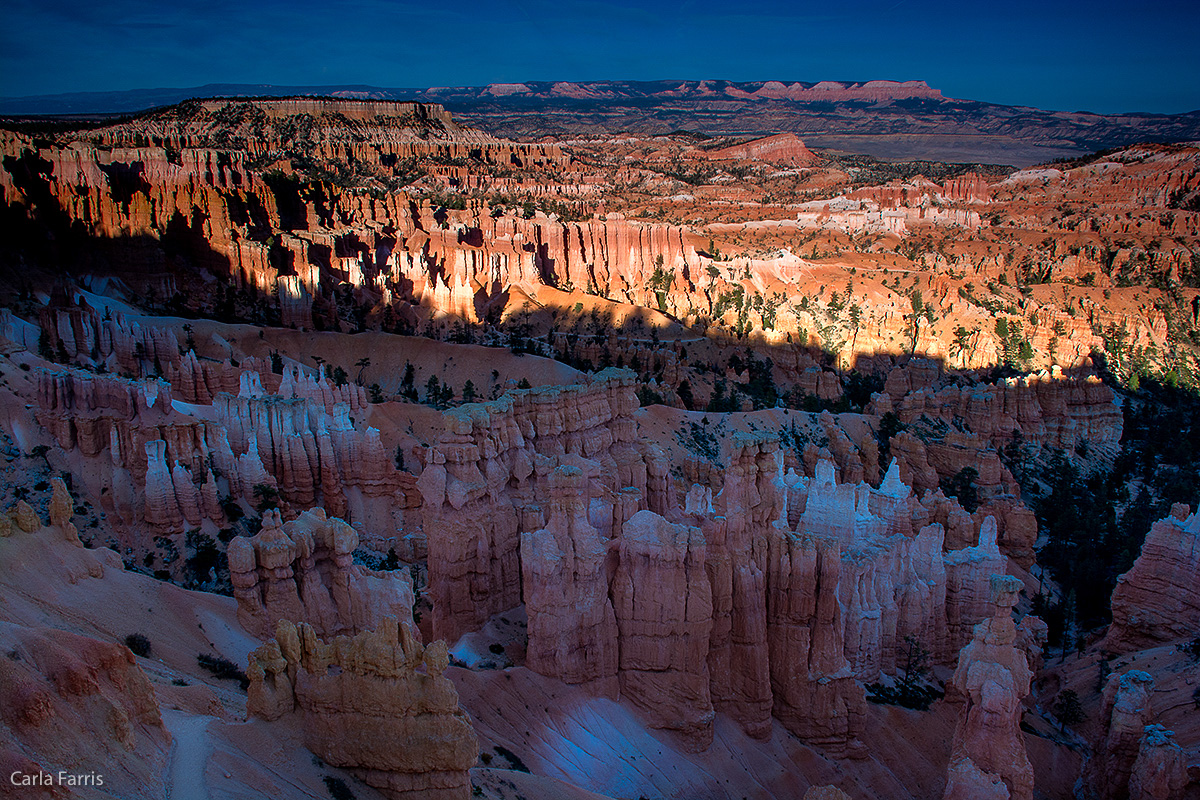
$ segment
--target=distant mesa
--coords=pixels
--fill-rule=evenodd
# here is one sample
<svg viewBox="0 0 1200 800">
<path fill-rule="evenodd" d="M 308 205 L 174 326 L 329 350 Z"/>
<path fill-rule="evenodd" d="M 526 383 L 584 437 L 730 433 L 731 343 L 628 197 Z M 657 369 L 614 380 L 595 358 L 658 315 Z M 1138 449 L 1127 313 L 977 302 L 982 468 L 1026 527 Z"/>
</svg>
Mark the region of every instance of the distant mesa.
<svg viewBox="0 0 1200 800">
<path fill-rule="evenodd" d="M 516 83 L 518 84 L 491 84 L 486 87 L 485 93 L 500 97 L 516 94 L 523 94 L 531 92 L 529 87 L 524 84 Z"/>
<path fill-rule="evenodd" d="M 810 151 L 799 137 L 793 133 L 782 133 L 771 136 L 715 150 L 708 153 L 709 158 L 715 160 L 745 159 L 802 166 L 810 166 L 822 163 L 821 159 Z"/>
<path fill-rule="evenodd" d="M 932 88 L 924 81 L 902 81 L 875 80 L 862 83 L 851 83 L 831 81 L 824 81 L 814 84 L 795 83 L 787 84 L 777 81 L 769 81 L 753 92 L 733 84 L 726 89 L 726 94 L 737 97 L 800 101 L 844 101 L 863 100 L 875 102 L 914 98 L 941 100 L 945 99 L 939 90 Z"/>
</svg>

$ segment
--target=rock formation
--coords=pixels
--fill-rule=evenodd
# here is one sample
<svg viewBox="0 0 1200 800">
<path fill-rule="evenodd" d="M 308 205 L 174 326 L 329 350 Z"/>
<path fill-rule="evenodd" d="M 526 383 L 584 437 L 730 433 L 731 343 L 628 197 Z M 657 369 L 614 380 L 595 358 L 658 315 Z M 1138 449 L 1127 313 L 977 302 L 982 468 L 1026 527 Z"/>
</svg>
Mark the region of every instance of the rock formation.
<svg viewBox="0 0 1200 800">
<path fill-rule="evenodd" d="M 23 776 L 58 775 L 60 771 L 81 776 L 79 785 L 115 795 L 132 796 L 162 788 L 160 774 L 166 767 L 172 740 L 161 720 L 154 690 L 128 648 L 57 629 L 27 627 L 0 621 L 0 644 L 7 656 L 0 659 L 0 761 L 5 765 L 4 782 L 9 785 L 14 772 Z M 19 796 L 36 796 L 36 787 L 5 790 Z M 60 797 L 57 785 L 41 789 Z M 99 775 L 101 783 L 87 783 Z"/>
<path fill-rule="evenodd" d="M 1025 653 L 1015 646 L 1018 634 L 1011 615 L 1022 583 L 1012 576 L 994 575 L 991 580 L 992 616 L 975 627 L 974 640 L 963 649 L 952 680 L 954 687 L 965 699 L 954 737 L 945 800 L 976 800 L 980 798 L 1010 798 L 1014 800 L 1033 800 L 1033 771 L 1020 730 L 1021 701 L 1030 692 L 1032 676 Z"/>
<path fill-rule="evenodd" d="M 1133 765 L 1129 783 L 1129 800 L 1169 800 L 1181 797 L 1188 783 L 1188 775 L 1184 751 L 1173 740 L 1174 734 L 1160 725 L 1147 725 L 1144 730 L 1137 757 Z"/>
<path fill-rule="evenodd" d="M 1154 799 L 1180 797 L 1187 778 L 1184 754 L 1171 738 L 1173 734 L 1160 725 L 1152 724 L 1155 716 L 1153 708 L 1154 678 L 1141 670 L 1130 670 L 1124 674 L 1111 676 L 1104 687 L 1100 718 L 1100 736 L 1094 744 L 1092 758 L 1086 763 L 1082 777 L 1083 786 L 1099 800 L 1122 800 L 1126 798 Z"/>
<path fill-rule="evenodd" d="M 861 728 L 865 702 L 862 686 L 856 682 L 845 653 L 843 612 L 838 597 L 841 566 L 840 544 L 832 538 L 781 531 L 769 541 L 767 632 L 775 716 L 795 735 L 838 752 L 844 752 Z"/>
<path fill-rule="evenodd" d="M 706 539 L 707 569 L 712 588 L 714 618 L 708 660 L 714 706 L 737 720 L 749 735 L 762 738 L 769 734 L 772 702 L 767 627 L 766 567 L 768 530 L 784 515 L 784 499 L 778 493 L 778 442 L 768 437 L 747 437 L 734 443 L 722 488 L 713 501 L 716 514 L 699 520 Z"/>
<path fill-rule="evenodd" d="M 1115 654 L 1195 635 L 1200 626 L 1200 599 L 1195 590 L 1200 583 L 1200 513 L 1193 513 L 1185 504 L 1175 504 L 1167 518 L 1154 523 L 1132 568 L 1119 578 L 1112 599 L 1113 620 L 1105 641 L 1105 648 Z"/>
<path fill-rule="evenodd" d="M 804 167 L 820 163 L 821 159 L 814 155 L 794 133 L 779 134 L 707 152 L 708 157 L 715 160 L 730 159 L 743 159 L 758 160 L 775 163 L 781 163 Z"/>
<path fill-rule="evenodd" d="M 1152 705 L 1154 680 L 1150 674 L 1139 670 L 1130 670 L 1124 674 L 1110 676 L 1104 688 L 1100 719 L 1101 736 L 1094 746 L 1092 758 L 1086 764 L 1083 776 L 1084 785 L 1101 800 L 1127 797 L 1133 765 L 1137 758 L 1145 727 L 1154 720 Z"/>
<path fill-rule="evenodd" d="M 227 523 L 221 497 L 258 504 L 257 487 L 278 491 L 288 513 L 319 505 L 355 524 L 365 542 L 384 550 L 397 528 L 403 530 L 420 501 L 413 476 L 396 468 L 383 447 L 378 430 L 351 420 L 351 413 L 363 420 L 368 403 L 362 386 L 336 386 L 327 378 L 293 366 L 280 376 L 248 358 L 241 369 L 226 373 L 201 393 L 191 384 L 196 409 L 185 411 L 174 407 L 174 387 L 155 379 L 136 381 L 75 370 L 37 372 L 39 405 L 37 419 L 63 448 L 93 459 L 89 480 L 110 510 L 127 523 L 142 522 L 158 535 L 177 535 L 208 520 L 220 527 Z M 147 540 L 135 538 L 142 525 L 126 532 L 126 545 L 136 550 L 149 547 Z M 413 555 L 404 538 L 394 544 L 402 555 Z"/>
<path fill-rule="evenodd" d="M 451 641 L 483 624 L 490 616 L 521 604 L 520 535 L 544 529 L 552 491 L 550 475 L 561 464 L 583 470 L 585 520 L 609 539 L 624 520 L 638 510 L 666 502 L 650 493 L 650 466 L 633 442 L 634 426 L 631 414 L 637 406 L 631 373 L 619 369 L 599 373 L 591 384 L 513 392 L 494 402 L 464 406 L 445 413 L 446 429 L 440 441 L 431 448 L 417 486 L 425 501 L 421 510 L 430 554 L 429 567 L 434 636 Z"/>
<path fill-rule="evenodd" d="M 605 566 L 606 544 L 600 532 L 588 522 L 586 479 L 579 467 L 560 466 L 550 475 L 549 519 L 544 529 L 522 534 L 520 547 L 527 613 L 529 617 L 527 659 L 530 668 L 542 674 L 557 676 L 566 683 L 591 685 L 597 693 L 615 695 L 618 663 L 617 624 L 609 597 Z"/>
<path fill-rule="evenodd" d="M 995 522 L 990 517 L 981 527 L 978 545 L 950 552 L 945 557 L 947 622 L 945 652 L 952 655 L 972 639 L 976 621 L 990 617 L 994 601 L 991 595 L 991 575 L 1006 572 L 1006 560 L 999 549 Z"/>
<path fill-rule="evenodd" d="M 836 481 L 833 463 L 819 460 L 812 479 L 782 472 L 777 439 L 760 434 L 735 439 L 718 487 L 694 485 L 681 509 L 670 498 L 656 454 L 634 446 L 629 437 L 630 387 L 618 372 L 590 384 L 551 391 L 517 392 L 494 402 L 445 412 L 446 429 L 418 481 L 429 543 L 434 635 L 455 638 L 524 600 L 529 622 L 527 664 L 537 672 L 605 694 L 620 692 L 656 726 L 683 731 L 691 747 L 704 747 L 711 735 L 711 708 L 731 715 L 751 736 L 767 736 L 773 715 L 799 736 L 832 752 L 858 752 L 856 737 L 864 711 L 863 685 L 897 673 L 908 636 L 946 663 L 992 609 L 987 597 L 987 577 L 1006 568 L 992 517 L 984 519 L 980 546 L 944 553 L 944 530 L 902 481 L 899 464 L 893 464 L 880 488 Z M 958 505 L 942 497 L 942 513 L 966 528 L 974 524 Z M 665 596 L 637 591 L 640 585 L 678 586 Z M 522 570 L 522 596 L 513 593 L 515 565 Z"/>
<path fill-rule="evenodd" d="M 1123 422 L 1112 391 L 1094 375 L 1082 370 L 1064 371 L 1058 368 L 1019 378 L 1010 378 L 994 385 L 982 384 L 969 387 L 941 386 L 941 378 L 927 367 L 928 359 L 914 359 L 904 368 L 895 368 L 890 372 L 883 393 L 872 398 L 872 408 L 879 413 L 891 410 L 905 423 L 913 422 L 923 415 L 949 423 L 957 418 L 968 431 L 997 448 L 1006 446 L 1018 430 L 1025 442 L 1069 449 L 1085 439 L 1090 445 L 1115 446 L 1120 440 Z"/>
<path fill-rule="evenodd" d="M 478 741 L 452 683 L 443 675 L 449 658 L 444 641 L 423 647 L 415 630 L 407 623 L 384 617 L 376 629 L 326 642 L 318 638 L 310 625 L 280 622 L 274 639 L 251 653 L 248 713 L 270 720 L 295 712 L 302 717 L 305 745 L 326 762 L 344 768 L 393 800 L 467 800 L 471 791 L 469 770 L 478 760 Z"/>
<path fill-rule="evenodd" d="M 406 570 L 374 572 L 353 564 L 353 553 L 359 541 L 355 530 L 340 519 L 329 518 L 317 507 L 284 524 L 278 511 L 264 512 L 262 530 L 253 537 L 236 537 L 228 546 L 229 565 L 240 625 L 253 635 L 269 639 L 280 621 L 305 622 L 323 639 L 375 629 L 386 616 L 410 622 L 412 617 L 413 596 L 411 579 Z"/>
<path fill-rule="evenodd" d="M 672 523 L 651 511 L 640 511 L 624 524 L 618 542 L 618 565 L 611 590 L 619 637 L 620 695 L 651 718 L 653 726 L 682 732 L 693 750 L 705 750 L 712 742 L 714 713 L 710 695 L 707 661 L 712 623 L 712 591 L 706 571 L 706 546 L 700 529 Z"/>
</svg>

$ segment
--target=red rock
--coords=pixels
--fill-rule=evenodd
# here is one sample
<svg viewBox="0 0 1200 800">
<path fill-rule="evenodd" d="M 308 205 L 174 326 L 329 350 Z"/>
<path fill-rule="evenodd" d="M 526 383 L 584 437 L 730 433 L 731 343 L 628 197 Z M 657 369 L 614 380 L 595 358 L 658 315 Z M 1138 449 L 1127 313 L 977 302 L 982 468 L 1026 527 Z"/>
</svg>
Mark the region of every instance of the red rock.
<svg viewBox="0 0 1200 800">
<path fill-rule="evenodd" d="M 337 518 L 327 518 L 322 509 L 313 509 L 282 525 L 277 510 L 264 513 L 262 530 L 253 537 L 237 537 L 230 542 L 228 552 L 230 574 L 242 627 L 259 638 L 270 638 L 280 621 L 309 624 L 319 636 L 329 638 L 375 629 L 386 616 L 411 623 L 413 603 L 412 581 L 406 570 L 374 572 L 353 564 L 353 553 L 359 542 L 354 528 Z"/>
<path fill-rule="evenodd" d="M 1191 513 L 1186 505 L 1176 504 L 1167 518 L 1154 523 L 1132 568 L 1119 578 L 1112 599 L 1113 620 L 1105 640 L 1105 648 L 1114 653 L 1122 653 L 1167 641 L 1193 636 L 1200 625 L 1200 599 L 1196 592 L 1200 579 L 1200 514 Z"/>
<path fill-rule="evenodd" d="M 705 567 L 705 543 L 699 528 L 673 524 L 651 511 L 640 511 L 623 524 L 618 544 L 618 565 L 611 589 L 619 636 L 619 671 L 621 696 L 648 715 L 652 726 L 681 732 L 691 750 L 704 751 L 712 742 L 714 713 L 710 695 L 707 659 L 712 622 L 712 593 Z"/>
<path fill-rule="evenodd" d="M 126 796 L 164 791 L 162 775 L 169 761 L 171 738 L 162 723 L 153 687 L 127 647 L 52 628 L 31 628 L 7 622 L 0 624 L 0 641 L 8 657 L 0 659 L 0 758 L 12 766 L 3 776 L 7 785 L 12 771 L 82 774 L 100 773 L 104 791 Z M 68 796 L 65 790 L 51 796 Z"/>
<path fill-rule="evenodd" d="M 807 149 L 799 137 L 792 133 L 779 134 L 707 152 L 708 158 L 716 160 L 742 159 L 764 161 L 775 163 L 784 163 L 796 166 L 811 166 L 822 163 L 821 159 Z"/>
<path fill-rule="evenodd" d="M 551 474 L 550 516 L 545 528 L 521 535 L 521 555 L 526 609 L 529 617 L 527 663 L 532 670 L 574 684 L 589 684 L 598 694 L 617 695 L 617 623 L 608 593 L 605 565 L 606 544 L 599 531 L 587 521 L 588 498 L 585 475 L 578 467 L 560 466 Z"/>
<path fill-rule="evenodd" d="M 1131 670 L 1123 674 L 1110 676 L 1104 688 L 1100 719 L 1101 736 L 1095 743 L 1092 758 L 1086 763 L 1082 778 L 1084 784 L 1099 800 L 1111 800 L 1128 796 L 1130 778 L 1134 763 L 1138 756 L 1145 728 L 1154 718 L 1152 703 L 1154 680 L 1150 674 L 1137 670 Z"/>
<path fill-rule="evenodd" d="M 1033 800 L 1033 772 L 1019 726 L 1022 710 L 1021 700 L 1029 694 L 1033 675 L 1024 653 L 1015 646 L 1017 635 L 1011 614 L 1021 587 L 1020 581 L 1012 576 L 993 575 L 991 581 L 992 616 L 976 626 L 974 640 L 963 649 L 952 682 L 965 699 L 953 743 L 945 800 L 972 800 L 976 798 L 1008 797 L 1014 800 Z"/>
<path fill-rule="evenodd" d="M 274 639 L 250 655 L 248 713 L 272 720 L 293 712 L 302 717 L 305 745 L 327 763 L 344 768 L 392 800 L 466 800 L 472 791 L 469 770 L 478 760 L 478 741 L 453 685 L 443 674 L 449 661 L 446 646 L 440 641 L 423 648 L 412 626 L 386 617 L 375 630 L 326 642 L 317 637 L 311 626 L 281 622 Z"/>
<path fill-rule="evenodd" d="M 780 533 L 769 538 L 768 599 L 768 637 L 774 705 L 773 713 L 795 736 L 839 754 L 861 750 L 855 739 L 861 729 L 866 702 L 862 686 L 855 681 L 845 654 L 841 608 L 838 596 L 842 552 L 835 538 Z"/>
<path fill-rule="evenodd" d="M 1169 800 L 1182 796 L 1189 782 L 1185 754 L 1178 744 L 1172 740 L 1173 734 L 1158 724 L 1145 727 L 1137 758 L 1133 765 L 1129 786 L 1129 800 Z"/>
</svg>

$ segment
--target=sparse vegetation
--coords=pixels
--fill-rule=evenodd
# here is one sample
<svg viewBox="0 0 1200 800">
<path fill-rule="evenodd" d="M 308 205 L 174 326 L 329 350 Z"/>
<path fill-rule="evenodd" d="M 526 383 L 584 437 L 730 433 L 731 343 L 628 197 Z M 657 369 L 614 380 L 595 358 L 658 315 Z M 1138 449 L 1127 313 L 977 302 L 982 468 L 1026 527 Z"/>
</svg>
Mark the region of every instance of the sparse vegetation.
<svg viewBox="0 0 1200 800">
<path fill-rule="evenodd" d="M 152 646 L 149 638 L 139 632 L 125 636 L 124 643 L 136 656 L 143 657 L 150 657 L 152 650 Z"/>
<path fill-rule="evenodd" d="M 197 662 L 199 666 L 220 680 L 230 680 L 237 681 L 241 689 L 245 690 L 249 685 L 249 680 L 245 673 L 234 663 L 222 657 L 202 653 L 197 655 Z"/>
</svg>

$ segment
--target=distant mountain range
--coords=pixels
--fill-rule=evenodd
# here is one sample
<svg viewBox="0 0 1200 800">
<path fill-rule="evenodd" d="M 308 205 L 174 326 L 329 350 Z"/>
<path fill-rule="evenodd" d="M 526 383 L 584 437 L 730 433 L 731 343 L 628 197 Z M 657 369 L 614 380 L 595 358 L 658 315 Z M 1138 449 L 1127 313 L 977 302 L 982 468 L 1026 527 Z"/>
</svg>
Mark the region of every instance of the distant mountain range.
<svg viewBox="0 0 1200 800">
<path fill-rule="evenodd" d="M 624 132 L 642 135 L 685 131 L 704 136 L 755 137 L 784 132 L 798 133 L 808 145 L 891 158 L 1026 165 L 1141 141 L 1172 142 L 1200 140 L 1200 111 L 1171 115 L 1140 113 L 1102 115 L 1085 112 L 1059 112 L 948 98 L 922 81 L 818 82 L 661 81 L 530 82 L 473 87 L 385 88 L 364 85 L 300 86 L 213 84 L 190 88 L 172 88 L 0 98 L 0 116 L 60 115 L 82 117 L 131 113 L 196 97 L 321 95 L 352 99 L 406 100 L 441 103 L 460 120 L 500 136 L 523 139 L 553 136 L 610 135 Z"/>
</svg>

